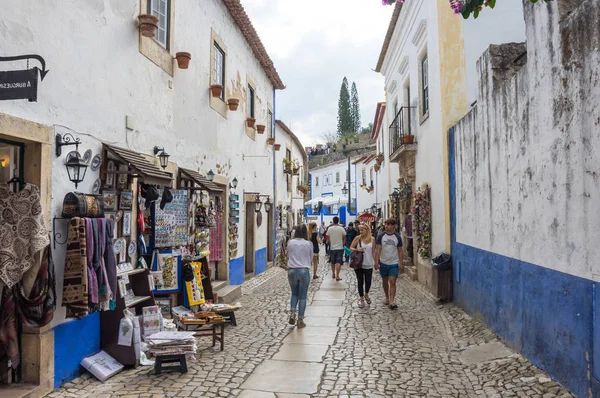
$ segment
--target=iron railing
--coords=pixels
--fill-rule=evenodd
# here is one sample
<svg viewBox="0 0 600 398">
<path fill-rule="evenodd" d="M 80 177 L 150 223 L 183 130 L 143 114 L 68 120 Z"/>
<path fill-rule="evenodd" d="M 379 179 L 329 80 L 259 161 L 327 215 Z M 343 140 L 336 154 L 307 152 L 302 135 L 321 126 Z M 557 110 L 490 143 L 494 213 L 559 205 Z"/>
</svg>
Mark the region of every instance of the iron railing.
<svg viewBox="0 0 600 398">
<path fill-rule="evenodd" d="M 399 110 L 395 118 L 389 127 L 390 137 L 390 143 L 389 148 L 390 152 L 390 156 L 403 145 L 406 143 L 416 143 L 414 136 L 413 120 L 415 120 L 413 113 L 416 107 L 412 106 L 402 106 Z M 410 142 L 411 138 L 405 140 L 405 136 L 412 136 L 412 142 Z"/>
</svg>

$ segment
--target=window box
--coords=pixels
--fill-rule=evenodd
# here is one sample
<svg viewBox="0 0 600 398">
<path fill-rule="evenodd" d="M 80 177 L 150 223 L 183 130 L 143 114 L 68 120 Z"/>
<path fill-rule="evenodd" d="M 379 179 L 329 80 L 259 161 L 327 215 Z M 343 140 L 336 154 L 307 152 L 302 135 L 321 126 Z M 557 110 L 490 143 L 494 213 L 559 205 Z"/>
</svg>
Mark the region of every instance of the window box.
<svg viewBox="0 0 600 398">
<path fill-rule="evenodd" d="M 258 134 L 263 134 L 265 130 L 266 126 L 264 125 L 258 125 L 256 126 Z"/>
<path fill-rule="evenodd" d="M 281 144 L 274 144 L 274 147 L 276 151 L 279 151 L 281 146 Z"/>
<path fill-rule="evenodd" d="M 414 142 L 414 135 L 404 135 L 403 138 L 403 143 L 406 144 L 413 144 Z"/>
<path fill-rule="evenodd" d="M 213 97 L 218 98 L 220 98 L 222 93 L 223 87 L 221 84 L 214 84 L 210 86 L 210 89 Z"/>
<path fill-rule="evenodd" d="M 253 117 L 249 117 L 246 119 L 247 125 L 249 128 L 253 128 L 255 125 L 255 121 L 256 121 Z"/>
<path fill-rule="evenodd" d="M 267 139 L 267 144 L 269 145 L 273 145 L 275 142 L 275 138 L 273 137 L 271 137 Z"/>
</svg>

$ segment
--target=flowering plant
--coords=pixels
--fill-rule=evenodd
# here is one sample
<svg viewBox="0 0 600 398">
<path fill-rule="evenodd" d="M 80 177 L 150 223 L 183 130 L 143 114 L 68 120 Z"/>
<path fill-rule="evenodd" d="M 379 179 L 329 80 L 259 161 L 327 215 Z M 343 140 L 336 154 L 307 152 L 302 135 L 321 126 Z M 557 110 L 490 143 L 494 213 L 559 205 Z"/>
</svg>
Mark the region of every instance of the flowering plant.
<svg viewBox="0 0 600 398">
<path fill-rule="evenodd" d="M 413 220 L 413 231 L 418 252 L 423 259 L 431 258 L 431 207 L 430 188 L 426 184 L 413 193 L 413 205 L 411 209 Z"/>
<path fill-rule="evenodd" d="M 495 8 L 496 0 L 449 0 L 450 7 L 454 10 L 455 14 L 461 14 L 466 20 L 471 14 L 476 18 L 478 17 L 480 11 L 485 7 Z M 391 5 L 397 2 L 403 3 L 407 0 L 382 0 L 382 5 Z M 536 3 L 540 0 L 529 0 L 533 3 Z M 553 0 L 543 0 L 544 2 L 548 2 Z"/>
</svg>

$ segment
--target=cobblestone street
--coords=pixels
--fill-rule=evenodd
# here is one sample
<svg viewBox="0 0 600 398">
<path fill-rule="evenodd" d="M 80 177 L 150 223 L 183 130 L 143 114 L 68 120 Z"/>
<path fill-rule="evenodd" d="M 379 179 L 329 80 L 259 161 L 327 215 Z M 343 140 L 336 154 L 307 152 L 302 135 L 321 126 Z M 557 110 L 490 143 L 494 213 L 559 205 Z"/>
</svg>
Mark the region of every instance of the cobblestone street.
<svg viewBox="0 0 600 398">
<path fill-rule="evenodd" d="M 384 306 L 381 280 L 375 272 L 371 296 L 373 300 L 370 308 L 358 308 L 356 281 L 353 271 L 345 270 L 342 282 L 332 281 L 328 265 L 322 256 L 319 270 L 321 278 L 311 283 L 306 319 L 307 328 L 299 332 L 287 324 L 289 290 L 286 271 L 276 267 L 245 283 L 242 300 L 243 309 L 238 312 L 238 327 L 227 327 L 224 353 L 212 348 L 208 339 L 200 339 L 200 351 L 195 360 L 188 360 L 189 373 L 171 373 L 155 376 L 152 367 L 125 370 L 102 384 L 88 373 L 48 395 L 52 397 L 250 397 L 474 397 L 568 397 L 572 396 L 523 357 L 504 348 L 493 333 L 452 304 L 436 305 L 423 287 L 405 277 L 399 280 L 397 301 L 400 309 L 393 311 Z"/>
</svg>

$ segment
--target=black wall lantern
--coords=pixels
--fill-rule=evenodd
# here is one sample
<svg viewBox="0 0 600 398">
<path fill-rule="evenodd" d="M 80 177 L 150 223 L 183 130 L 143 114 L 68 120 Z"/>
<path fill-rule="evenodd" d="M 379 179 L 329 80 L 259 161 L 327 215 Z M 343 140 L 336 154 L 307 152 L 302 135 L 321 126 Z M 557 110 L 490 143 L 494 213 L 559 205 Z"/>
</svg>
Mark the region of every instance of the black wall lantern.
<svg viewBox="0 0 600 398">
<path fill-rule="evenodd" d="M 156 145 L 154 148 L 154 155 L 158 155 L 161 167 L 165 170 L 168 165 L 168 158 L 171 156 L 163 149 L 165 148 L 160 148 Z"/>
<path fill-rule="evenodd" d="M 264 202 L 265 210 L 268 214 L 272 209 L 272 204 L 269 197 L 267 197 L 265 204 Z"/>
<path fill-rule="evenodd" d="M 65 164 L 69 178 L 69 180 L 75 184 L 75 188 L 77 188 L 78 184 L 83 181 L 87 170 L 88 165 L 80 157 L 74 156 L 69 159 Z"/>
<path fill-rule="evenodd" d="M 236 189 L 237 185 L 238 185 L 238 181 L 236 177 L 234 177 L 234 178 L 230 184 L 229 187 L 231 189 Z"/>
<path fill-rule="evenodd" d="M 348 193 L 348 188 L 345 183 L 344 186 L 342 189 L 342 193 L 343 195 L 347 195 Z"/>
<path fill-rule="evenodd" d="M 81 143 L 80 138 L 75 138 L 72 134 L 68 133 L 63 136 L 60 134 L 56 134 L 55 141 L 56 146 L 55 151 L 57 157 L 60 157 L 62 153 L 62 147 L 65 146 L 76 145 L 76 151 Z"/>
<path fill-rule="evenodd" d="M 212 182 L 214 179 L 215 174 L 211 168 L 207 174 L 207 176 L 208 180 Z"/>
<path fill-rule="evenodd" d="M 262 207 L 262 203 L 260 199 L 259 195 L 256 195 L 255 201 L 254 203 L 255 207 L 255 211 L 256 213 L 260 213 Z"/>
</svg>

